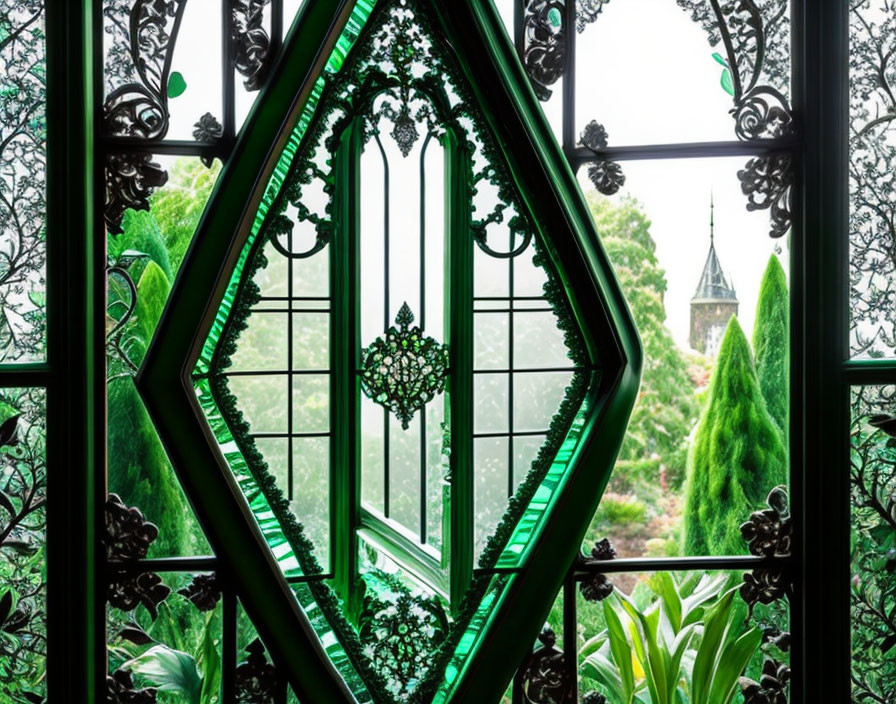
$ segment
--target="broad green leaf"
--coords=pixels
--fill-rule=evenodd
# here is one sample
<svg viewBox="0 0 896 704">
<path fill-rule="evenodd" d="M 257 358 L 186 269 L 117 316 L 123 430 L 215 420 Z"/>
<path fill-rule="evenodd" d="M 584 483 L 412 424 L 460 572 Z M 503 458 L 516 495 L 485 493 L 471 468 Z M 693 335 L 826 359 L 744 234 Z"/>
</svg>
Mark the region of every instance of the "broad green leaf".
<svg viewBox="0 0 896 704">
<path fill-rule="evenodd" d="M 728 94 L 733 96 L 735 93 L 733 81 L 730 70 L 728 69 L 724 69 L 721 75 L 721 86 Z"/>
<path fill-rule="evenodd" d="M 183 75 L 179 72 L 171 72 L 168 83 L 168 98 L 177 98 L 185 92 L 187 85 Z"/>
<path fill-rule="evenodd" d="M 736 590 L 732 589 L 728 591 L 710 611 L 706 619 L 702 639 L 695 659 L 692 676 L 692 704 L 718 704 L 709 698 L 711 688 L 725 633 L 727 629 L 732 601 Z"/>
<path fill-rule="evenodd" d="M 187 653 L 171 649 L 163 645 L 158 645 L 151 648 L 141 655 L 125 663 L 121 668 L 140 675 L 160 691 L 177 692 L 183 695 L 187 704 L 202 704 L 200 697 L 202 684 L 195 659 Z"/>
<path fill-rule="evenodd" d="M 619 674 L 619 669 L 605 657 L 599 653 L 593 653 L 582 662 L 580 669 L 581 675 L 592 679 L 601 684 L 609 690 L 608 694 L 613 694 L 612 701 L 629 704 L 633 701 L 631 695 L 626 689 Z"/>
<path fill-rule="evenodd" d="M 622 623 L 613 607 L 609 602 L 611 600 L 605 600 L 603 606 L 610 642 L 610 646 L 613 658 L 619 670 L 624 690 L 627 696 L 623 700 L 623 704 L 630 704 L 635 687 L 632 663 L 632 650 L 624 631 Z"/>
<path fill-rule="evenodd" d="M 729 63 L 722 57 L 720 53 L 715 52 L 711 55 L 718 63 L 727 68 Z"/>
<path fill-rule="evenodd" d="M 681 630 L 682 624 L 682 602 L 672 576 L 666 572 L 662 572 L 657 575 L 660 590 L 660 594 L 668 617 L 673 629 L 676 634 Z"/>
<path fill-rule="evenodd" d="M 754 628 L 749 631 L 725 648 L 718 663 L 714 676 L 709 700 L 714 704 L 729 704 L 733 697 L 740 677 L 752 657 L 761 644 L 762 634 L 760 630 Z"/>
</svg>

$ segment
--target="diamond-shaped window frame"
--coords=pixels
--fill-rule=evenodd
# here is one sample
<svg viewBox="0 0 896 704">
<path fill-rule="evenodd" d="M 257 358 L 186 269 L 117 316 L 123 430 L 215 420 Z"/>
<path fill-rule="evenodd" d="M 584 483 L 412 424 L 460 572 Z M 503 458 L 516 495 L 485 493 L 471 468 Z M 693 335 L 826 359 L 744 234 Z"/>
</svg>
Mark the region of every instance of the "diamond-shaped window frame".
<svg viewBox="0 0 896 704">
<path fill-rule="evenodd" d="M 543 115 L 494 6 L 481 0 L 419 0 L 419 4 L 453 48 L 534 222 L 538 223 L 545 248 L 561 278 L 591 361 L 601 372 L 593 373 L 583 407 L 563 448 L 535 498 L 541 509 L 532 513 L 528 540 L 505 568 L 491 602 L 483 605 L 462 639 L 434 701 L 468 702 L 498 700 L 517 665 L 528 650 L 578 549 L 612 468 L 637 393 L 642 355 L 637 333 L 574 176 Z M 227 286 L 269 190 L 283 183 L 281 153 L 294 146 L 294 128 L 331 54 L 345 51 L 352 32 L 352 9 L 373 8 L 370 1 L 307 0 L 286 43 L 282 58 L 250 116 L 206 210 L 137 381 L 171 459 L 211 543 L 238 588 L 244 606 L 302 702 L 353 702 L 352 690 L 331 661 L 296 598 L 228 464 L 208 420 L 203 416 L 191 376 L 211 329 L 223 323 L 221 306 Z"/>
</svg>

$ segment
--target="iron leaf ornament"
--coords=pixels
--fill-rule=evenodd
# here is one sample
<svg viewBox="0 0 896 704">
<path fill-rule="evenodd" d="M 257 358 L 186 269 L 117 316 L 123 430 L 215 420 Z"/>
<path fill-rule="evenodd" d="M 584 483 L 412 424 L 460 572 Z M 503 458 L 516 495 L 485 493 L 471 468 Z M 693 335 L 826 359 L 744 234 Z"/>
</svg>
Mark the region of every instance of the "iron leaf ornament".
<svg viewBox="0 0 896 704">
<path fill-rule="evenodd" d="M 405 301 L 395 319 L 396 325 L 389 328 L 382 337 L 376 339 L 362 352 L 361 375 L 362 388 L 367 396 L 393 413 L 401 423 L 403 429 L 407 430 L 415 413 L 444 390 L 449 367 L 449 351 L 447 346 L 426 335 L 420 327 L 412 325 L 415 317 Z"/>
</svg>

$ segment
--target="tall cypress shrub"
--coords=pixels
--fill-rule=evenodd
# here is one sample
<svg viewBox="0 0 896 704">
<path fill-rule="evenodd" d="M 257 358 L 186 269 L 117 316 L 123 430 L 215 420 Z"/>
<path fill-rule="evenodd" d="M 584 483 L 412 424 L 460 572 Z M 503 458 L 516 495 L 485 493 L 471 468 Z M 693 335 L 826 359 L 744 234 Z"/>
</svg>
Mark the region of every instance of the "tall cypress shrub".
<svg viewBox="0 0 896 704">
<path fill-rule="evenodd" d="M 684 518 L 684 549 L 688 555 L 742 554 L 745 546 L 738 527 L 755 510 L 761 508 L 770 489 L 785 481 L 787 457 L 780 433 L 766 407 L 756 374 L 749 345 L 737 319 L 733 317 L 727 327 L 712 376 L 706 407 L 700 420 L 689 455 Z"/>
<path fill-rule="evenodd" d="M 788 288 L 785 273 L 777 257 L 772 254 L 762 280 L 758 301 L 753 336 L 753 345 L 760 388 L 768 410 L 783 433 L 787 430 L 789 390 L 788 360 L 789 356 L 789 303 Z"/>
</svg>

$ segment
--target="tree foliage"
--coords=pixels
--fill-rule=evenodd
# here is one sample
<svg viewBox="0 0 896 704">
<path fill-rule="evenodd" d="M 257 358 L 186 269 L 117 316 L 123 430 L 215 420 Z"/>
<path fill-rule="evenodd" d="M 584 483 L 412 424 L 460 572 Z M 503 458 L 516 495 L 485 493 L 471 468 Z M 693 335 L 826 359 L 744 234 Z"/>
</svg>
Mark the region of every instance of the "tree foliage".
<svg viewBox="0 0 896 704">
<path fill-rule="evenodd" d="M 771 255 L 761 283 L 753 334 L 753 349 L 755 353 L 756 370 L 762 394 L 769 412 L 782 432 L 786 433 L 787 427 L 789 396 L 789 297 L 786 276 L 777 256 Z"/>
<path fill-rule="evenodd" d="M 737 319 L 733 317 L 727 326 L 710 384 L 707 405 L 699 422 L 689 456 L 684 519 L 684 548 L 688 555 L 741 554 L 744 548 L 739 526 L 752 511 L 762 506 L 769 490 L 786 480 L 787 455 L 780 434 L 763 400 L 749 345 Z"/>
<path fill-rule="evenodd" d="M 659 265 L 650 231 L 651 223 L 635 199 L 626 198 L 617 206 L 606 198 L 592 197 L 589 203 L 598 231 L 630 308 L 641 338 L 644 351 L 644 362 L 640 391 L 619 456 L 622 461 L 644 461 L 658 458 L 666 467 L 671 477 L 683 476 L 686 457 L 684 443 L 695 421 L 697 407 L 686 361 L 665 324 L 666 316 L 664 301 L 667 284 L 664 271 Z"/>
</svg>

